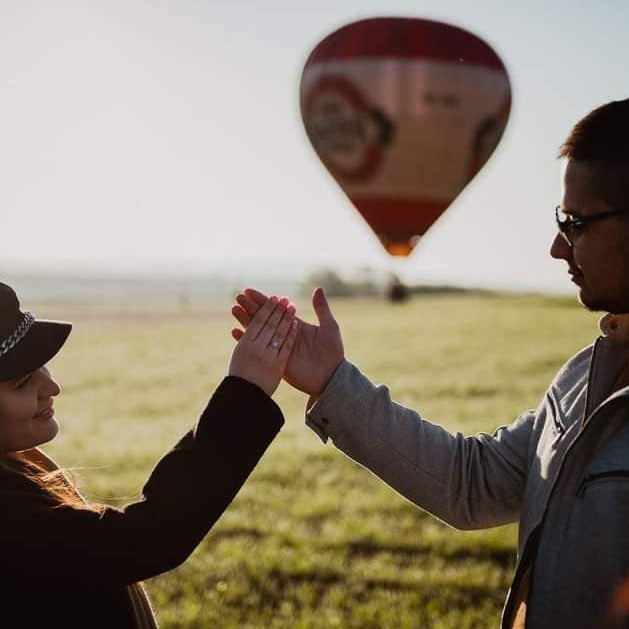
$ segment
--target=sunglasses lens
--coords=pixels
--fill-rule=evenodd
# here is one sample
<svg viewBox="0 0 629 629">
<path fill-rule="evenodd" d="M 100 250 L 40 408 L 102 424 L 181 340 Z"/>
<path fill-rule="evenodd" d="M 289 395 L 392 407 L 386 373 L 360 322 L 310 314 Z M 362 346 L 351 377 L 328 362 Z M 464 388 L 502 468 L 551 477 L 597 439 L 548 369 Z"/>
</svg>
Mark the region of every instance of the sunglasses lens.
<svg viewBox="0 0 629 629">
<path fill-rule="evenodd" d="M 561 208 L 557 207 L 556 210 L 556 219 L 559 224 L 563 224 L 569 221 L 570 219 L 569 215 L 566 214 Z"/>
</svg>

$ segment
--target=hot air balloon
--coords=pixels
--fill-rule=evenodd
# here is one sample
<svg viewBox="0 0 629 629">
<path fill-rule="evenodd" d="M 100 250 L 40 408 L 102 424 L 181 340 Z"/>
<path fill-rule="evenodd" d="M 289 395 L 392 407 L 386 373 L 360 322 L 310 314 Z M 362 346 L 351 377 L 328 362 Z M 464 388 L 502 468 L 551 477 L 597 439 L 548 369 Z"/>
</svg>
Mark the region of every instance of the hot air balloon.
<svg viewBox="0 0 629 629">
<path fill-rule="evenodd" d="M 405 18 L 372 18 L 348 24 L 324 38 L 314 49 L 305 63 L 300 84 L 301 113 L 307 134 L 317 154 L 390 254 L 400 256 L 409 255 L 421 237 L 442 214 L 481 168 L 497 146 L 507 122 L 511 101 L 509 77 L 501 60 L 486 42 L 461 28 L 429 20 Z"/>
</svg>

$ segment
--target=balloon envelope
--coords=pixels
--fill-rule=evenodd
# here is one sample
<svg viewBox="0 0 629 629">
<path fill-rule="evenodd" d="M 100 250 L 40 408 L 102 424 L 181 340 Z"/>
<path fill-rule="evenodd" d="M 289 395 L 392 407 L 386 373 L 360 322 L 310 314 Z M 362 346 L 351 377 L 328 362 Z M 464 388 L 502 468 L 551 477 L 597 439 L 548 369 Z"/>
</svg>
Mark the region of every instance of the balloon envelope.
<svg viewBox="0 0 629 629">
<path fill-rule="evenodd" d="M 307 60 L 302 74 L 300 90 L 301 112 L 307 134 L 317 154 L 391 255 L 409 255 L 418 240 L 440 216 L 485 163 L 496 147 L 507 123 L 511 101 L 510 83 L 505 67 L 495 52 L 482 39 L 460 28 L 430 20 L 403 18 L 373 18 L 349 24 L 330 34 L 317 45 Z"/>
</svg>

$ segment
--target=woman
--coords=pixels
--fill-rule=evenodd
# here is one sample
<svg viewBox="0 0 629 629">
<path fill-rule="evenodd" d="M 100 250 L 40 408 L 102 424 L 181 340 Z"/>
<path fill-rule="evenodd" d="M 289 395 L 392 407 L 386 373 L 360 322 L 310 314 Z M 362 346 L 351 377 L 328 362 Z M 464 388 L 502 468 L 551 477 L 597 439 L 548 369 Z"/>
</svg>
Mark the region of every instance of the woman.
<svg viewBox="0 0 629 629">
<path fill-rule="evenodd" d="M 281 379 L 298 330 L 294 310 L 285 299 L 269 298 L 234 350 L 226 377 L 215 391 L 197 423 L 155 467 L 143 489 L 143 498 L 123 509 L 88 505 L 38 446 L 54 438 L 58 429 L 52 400 L 61 391 L 45 365 L 62 347 L 71 329 L 70 323 L 38 320 L 30 313 L 22 311 L 14 289 L 0 282 L 0 566 L 0 626 L 5 627 L 97 627 L 157 627 L 151 608 L 139 582 L 182 564 L 227 507 L 283 424 L 282 413 L 270 397 Z"/>
</svg>

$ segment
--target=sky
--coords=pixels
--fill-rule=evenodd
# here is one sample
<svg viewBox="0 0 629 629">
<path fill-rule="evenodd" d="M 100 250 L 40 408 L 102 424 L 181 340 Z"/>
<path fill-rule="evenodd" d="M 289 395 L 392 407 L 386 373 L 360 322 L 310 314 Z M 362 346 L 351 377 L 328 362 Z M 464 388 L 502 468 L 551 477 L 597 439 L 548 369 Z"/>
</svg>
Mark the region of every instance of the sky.
<svg viewBox="0 0 629 629">
<path fill-rule="evenodd" d="M 574 123 L 597 105 L 629 96 L 627 76 L 629 4 L 623 0 L 438 0 L 201 1 L 197 0 L 0 0 L 0 203 L 3 233 L 0 269 L 120 274 L 203 275 L 239 270 L 295 275 L 323 266 L 347 272 L 365 267 L 397 273 L 404 281 L 557 292 L 572 291 L 564 263 L 552 260 L 547 253 L 554 234 L 553 209 L 560 199 L 560 171 L 556 150 Z M 377 16 L 419 17 L 451 23 L 481 36 L 499 53 L 509 71 L 513 92 L 512 113 L 503 140 L 488 163 L 425 236 L 409 259 L 389 257 L 313 152 L 304 131 L 298 101 L 301 70 L 310 51 L 325 36 L 350 21 Z"/>
</svg>

